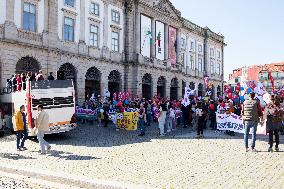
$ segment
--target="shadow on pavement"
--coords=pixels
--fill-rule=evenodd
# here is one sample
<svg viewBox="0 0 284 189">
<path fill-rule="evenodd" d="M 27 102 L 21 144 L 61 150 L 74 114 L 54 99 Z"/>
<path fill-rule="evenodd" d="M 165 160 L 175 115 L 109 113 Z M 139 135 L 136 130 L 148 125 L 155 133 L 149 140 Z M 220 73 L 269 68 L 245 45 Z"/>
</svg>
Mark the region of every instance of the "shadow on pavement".
<svg viewBox="0 0 284 189">
<path fill-rule="evenodd" d="M 34 159 L 36 158 L 21 155 L 19 154 L 5 153 L 0 153 L 0 158 L 2 158 L 14 160 L 30 159 Z"/>
<path fill-rule="evenodd" d="M 47 155 L 51 156 L 56 157 L 67 160 L 87 160 L 98 159 L 102 159 L 100 158 L 89 156 L 85 156 L 75 155 L 71 153 L 67 153 L 62 151 L 59 151 L 51 150 L 49 154 Z"/>
</svg>

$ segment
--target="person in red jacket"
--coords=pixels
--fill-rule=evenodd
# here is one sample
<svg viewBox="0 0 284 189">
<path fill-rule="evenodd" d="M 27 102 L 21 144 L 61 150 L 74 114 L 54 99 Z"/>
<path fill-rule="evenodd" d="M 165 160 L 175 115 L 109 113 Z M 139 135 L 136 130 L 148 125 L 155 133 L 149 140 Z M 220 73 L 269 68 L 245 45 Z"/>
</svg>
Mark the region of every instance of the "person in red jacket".
<svg viewBox="0 0 284 189">
<path fill-rule="evenodd" d="M 17 79 L 17 91 L 21 91 L 22 84 L 22 80 L 20 74 L 17 74 L 16 81 Z"/>
</svg>

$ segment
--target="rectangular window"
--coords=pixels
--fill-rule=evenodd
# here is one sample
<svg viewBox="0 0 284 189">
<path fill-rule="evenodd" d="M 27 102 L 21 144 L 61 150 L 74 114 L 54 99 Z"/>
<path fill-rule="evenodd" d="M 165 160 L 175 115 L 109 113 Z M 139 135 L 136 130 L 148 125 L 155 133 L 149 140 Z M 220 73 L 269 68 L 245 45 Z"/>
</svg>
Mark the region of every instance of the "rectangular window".
<svg viewBox="0 0 284 189">
<path fill-rule="evenodd" d="M 194 50 L 194 42 L 192 40 L 190 43 L 190 49 L 193 50 Z"/>
<path fill-rule="evenodd" d="M 36 31 L 36 6 L 33 4 L 24 2 L 26 3 L 24 3 L 23 16 L 23 29 L 27 31 L 37 32 Z"/>
<path fill-rule="evenodd" d="M 99 30 L 98 26 L 90 25 L 90 46 L 98 47 L 98 32 Z"/>
<path fill-rule="evenodd" d="M 64 0 L 64 4 L 69 6 L 74 7 L 75 5 L 75 0 Z"/>
<path fill-rule="evenodd" d="M 221 59 L 221 53 L 222 52 L 218 51 L 218 59 Z"/>
<path fill-rule="evenodd" d="M 112 51 L 117 52 L 119 52 L 119 33 L 117 32 L 112 32 L 112 39 L 111 43 Z"/>
<path fill-rule="evenodd" d="M 202 58 L 198 58 L 198 69 L 201 73 L 203 71 L 203 67 Z"/>
<path fill-rule="evenodd" d="M 64 17 L 64 40 L 67 41 L 74 41 L 74 19 L 68 17 Z"/>
<path fill-rule="evenodd" d="M 214 71 L 214 62 L 212 61 L 210 61 L 210 70 L 211 74 L 212 74 L 216 73 Z"/>
<path fill-rule="evenodd" d="M 198 52 L 201 53 L 202 53 L 202 45 L 198 45 Z"/>
<path fill-rule="evenodd" d="M 214 57 L 214 49 L 212 48 L 210 48 L 210 56 L 213 57 Z"/>
<path fill-rule="evenodd" d="M 185 38 L 181 38 L 181 47 L 183 47 L 184 49 L 185 45 Z"/>
<path fill-rule="evenodd" d="M 120 13 L 118 11 L 112 10 L 112 21 L 118 23 L 119 25 L 120 21 Z"/>
<path fill-rule="evenodd" d="M 216 68 L 216 72 L 219 76 L 221 72 L 220 67 L 220 63 L 217 63 Z"/>
<path fill-rule="evenodd" d="M 190 55 L 190 68 L 193 69 L 194 69 L 194 56 L 192 55 Z"/>
<path fill-rule="evenodd" d="M 100 8 L 99 4 L 95 3 L 92 2 L 90 6 L 90 13 L 94 15 L 99 16 L 100 12 L 99 9 Z"/>
</svg>

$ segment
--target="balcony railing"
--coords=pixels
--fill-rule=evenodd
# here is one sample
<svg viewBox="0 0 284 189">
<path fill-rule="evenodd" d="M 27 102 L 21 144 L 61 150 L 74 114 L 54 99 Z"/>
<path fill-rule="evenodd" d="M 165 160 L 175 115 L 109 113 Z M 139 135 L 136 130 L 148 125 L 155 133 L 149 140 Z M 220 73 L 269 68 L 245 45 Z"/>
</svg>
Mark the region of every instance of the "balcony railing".
<svg viewBox="0 0 284 189">
<path fill-rule="evenodd" d="M 17 33 L 18 38 L 31 41 L 38 42 L 42 42 L 42 34 L 32 32 L 28 31 L 24 31 L 24 30 L 19 29 L 18 28 Z"/>
<path fill-rule="evenodd" d="M 4 25 L 0 25 L 0 38 L 3 38 L 4 34 Z"/>
</svg>

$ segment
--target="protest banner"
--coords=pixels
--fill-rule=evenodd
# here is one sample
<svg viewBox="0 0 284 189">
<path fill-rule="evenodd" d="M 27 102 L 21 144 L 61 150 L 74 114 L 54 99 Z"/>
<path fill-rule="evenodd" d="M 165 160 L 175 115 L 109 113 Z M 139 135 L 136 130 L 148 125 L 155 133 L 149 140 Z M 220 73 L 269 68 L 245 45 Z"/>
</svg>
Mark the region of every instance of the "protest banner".
<svg viewBox="0 0 284 189">
<path fill-rule="evenodd" d="M 245 129 L 243 121 L 241 117 L 237 115 L 233 114 L 220 114 L 216 113 L 217 129 L 220 130 L 224 130 L 233 131 L 239 133 L 244 133 Z M 265 135 L 266 133 L 266 128 L 264 124 L 264 126 L 260 124 L 259 124 L 257 128 L 257 134 L 261 134 Z"/>
<path fill-rule="evenodd" d="M 76 112 L 77 118 L 83 119 L 96 120 L 97 118 L 97 110 L 85 109 L 78 107 L 76 107 Z"/>
<path fill-rule="evenodd" d="M 116 127 L 120 129 L 124 129 L 130 131 L 137 130 L 138 118 L 138 112 L 126 112 L 122 113 L 117 113 L 116 116 Z"/>
</svg>

